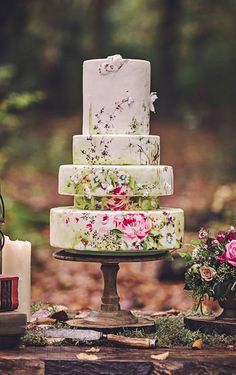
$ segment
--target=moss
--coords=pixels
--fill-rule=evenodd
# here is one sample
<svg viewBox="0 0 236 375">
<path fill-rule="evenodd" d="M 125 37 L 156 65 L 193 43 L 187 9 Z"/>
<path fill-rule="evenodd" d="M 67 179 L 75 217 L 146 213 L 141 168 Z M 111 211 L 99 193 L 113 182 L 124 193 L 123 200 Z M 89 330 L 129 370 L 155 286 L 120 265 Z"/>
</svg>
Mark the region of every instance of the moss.
<svg viewBox="0 0 236 375">
<path fill-rule="evenodd" d="M 202 339 L 205 345 L 217 347 L 223 347 L 230 344 L 236 344 L 236 336 L 231 336 L 221 335 L 217 333 L 208 334 L 197 331 L 191 331 L 184 327 L 183 315 L 180 315 L 176 317 L 168 317 L 158 318 L 156 321 L 156 328 L 154 333 L 148 334 L 141 330 L 134 331 L 124 330 L 123 333 L 125 336 L 136 337 L 146 337 L 155 338 L 158 340 L 157 345 L 158 347 L 183 346 L 191 346 L 193 342 L 197 339 Z"/>
<path fill-rule="evenodd" d="M 231 344 L 236 345 L 236 336 L 228 336 L 215 333 L 209 334 L 198 331 L 193 332 L 184 327 L 183 314 L 178 316 L 164 317 L 156 319 L 155 332 L 147 334 L 143 329 L 131 330 L 125 329 L 117 333 L 128 337 L 155 338 L 157 339 L 157 347 L 161 348 L 175 346 L 192 346 L 193 342 L 198 339 L 202 339 L 203 343 L 208 346 L 217 347 L 224 347 Z M 28 331 L 23 338 L 23 344 L 28 345 L 39 346 L 46 345 L 46 339 L 43 330 L 36 330 L 34 331 Z M 94 342 L 90 341 L 77 341 L 69 339 L 54 345 L 78 345 L 82 344 L 87 345 L 94 345 Z M 115 344 L 110 343 L 105 340 L 96 341 L 96 345 L 102 345 L 104 344 L 114 346 Z M 69 328 L 63 323 L 59 323 L 55 328 L 62 328 L 64 327 Z"/>
<path fill-rule="evenodd" d="M 22 343 L 28 346 L 45 346 L 46 344 L 46 338 L 43 330 L 34 330 L 30 331 L 26 331 L 25 335 L 22 338 Z"/>
</svg>

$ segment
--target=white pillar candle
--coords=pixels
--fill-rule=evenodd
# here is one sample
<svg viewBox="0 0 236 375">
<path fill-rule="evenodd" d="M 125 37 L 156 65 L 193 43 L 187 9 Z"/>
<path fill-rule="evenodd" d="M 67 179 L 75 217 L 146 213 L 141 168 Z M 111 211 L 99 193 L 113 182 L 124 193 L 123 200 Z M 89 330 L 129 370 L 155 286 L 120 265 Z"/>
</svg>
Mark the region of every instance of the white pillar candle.
<svg viewBox="0 0 236 375">
<path fill-rule="evenodd" d="M 31 243 L 27 241 L 10 241 L 9 237 L 5 236 L 5 244 L 2 250 L 2 273 L 6 275 L 15 275 L 19 277 L 19 285 L 18 292 L 19 302 L 19 306 L 17 311 L 22 312 L 27 314 L 27 320 L 30 320 L 31 289 Z"/>
</svg>

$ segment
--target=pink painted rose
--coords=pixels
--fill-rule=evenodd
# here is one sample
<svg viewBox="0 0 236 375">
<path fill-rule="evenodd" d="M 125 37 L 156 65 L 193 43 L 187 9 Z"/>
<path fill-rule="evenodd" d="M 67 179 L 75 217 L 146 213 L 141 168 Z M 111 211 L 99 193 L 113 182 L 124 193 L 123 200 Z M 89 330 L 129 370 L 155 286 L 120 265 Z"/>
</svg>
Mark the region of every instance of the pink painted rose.
<svg viewBox="0 0 236 375">
<path fill-rule="evenodd" d="M 93 228 L 91 223 L 90 223 L 86 225 L 86 229 L 87 228 L 89 232 L 92 232 Z"/>
<path fill-rule="evenodd" d="M 137 213 L 139 214 L 134 214 L 118 215 L 114 219 L 117 230 L 118 228 L 124 235 L 125 239 L 132 240 L 143 240 L 145 239 L 152 228 L 152 224 L 148 217 L 141 213 Z"/>
<path fill-rule="evenodd" d="M 207 265 L 206 265 L 199 267 L 199 270 L 201 277 L 204 281 L 208 281 L 207 282 L 212 280 L 216 274 L 216 270 L 213 268 Z"/>
<path fill-rule="evenodd" d="M 129 197 L 124 197 L 126 196 L 121 197 L 117 197 L 113 196 L 115 197 L 109 197 L 107 200 L 107 209 L 112 210 L 125 210 L 127 205 L 129 202 Z"/>
<path fill-rule="evenodd" d="M 126 186 L 117 186 L 116 189 L 115 187 L 111 193 L 115 196 L 107 197 L 107 209 L 114 210 L 125 210 L 127 205 L 128 204 L 130 199 L 127 195 L 129 192 L 129 188 Z"/>
<path fill-rule="evenodd" d="M 117 187 L 113 189 L 112 194 L 117 195 L 126 195 L 128 192 L 128 187 L 126 186 L 117 186 Z"/>
</svg>

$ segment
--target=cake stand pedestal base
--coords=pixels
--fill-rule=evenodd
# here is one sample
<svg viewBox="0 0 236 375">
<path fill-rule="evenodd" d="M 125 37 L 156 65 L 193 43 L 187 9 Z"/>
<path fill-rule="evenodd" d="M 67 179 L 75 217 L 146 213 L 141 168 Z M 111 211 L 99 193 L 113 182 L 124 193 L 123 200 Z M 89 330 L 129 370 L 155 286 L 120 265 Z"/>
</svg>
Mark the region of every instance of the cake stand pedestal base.
<svg viewBox="0 0 236 375">
<path fill-rule="evenodd" d="M 236 320 L 219 319 L 217 316 L 212 317 L 212 316 L 208 317 L 202 316 L 190 316 L 184 318 L 184 323 L 187 328 L 193 331 L 199 330 L 202 332 L 210 333 L 215 332 L 220 333 L 218 334 L 235 335 L 236 333 Z"/>
<path fill-rule="evenodd" d="M 78 328 L 97 329 L 105 331 L 127 328 L 131 329 L 144 328 L 150 329 L 155 327 L 155 323 L 154 320 L 137 317 L 128 310 L 122 310 L 119 301 L 120 299 L 117 292 L 117 274 L 119 270 L 119 263 L 124 262 L 140 262 L 163 259 L 166 255 L 168 251 L 161 251 L 150 254 L 138 255 L 128 255 L 113 253 L 108 254 L 110 255 L 100 255 L 99 253 L 71 252 L 60 250 L 53 254 L 54 258 L 66 261 L 91 262 L 101 263 L 101 269 L 104 281 L 104 287 L 101 299 L 102 302 L 100 311 L 90 311 L 86 317 L 74 319 L 73 321 L 73 325 Z"/>
</svg>

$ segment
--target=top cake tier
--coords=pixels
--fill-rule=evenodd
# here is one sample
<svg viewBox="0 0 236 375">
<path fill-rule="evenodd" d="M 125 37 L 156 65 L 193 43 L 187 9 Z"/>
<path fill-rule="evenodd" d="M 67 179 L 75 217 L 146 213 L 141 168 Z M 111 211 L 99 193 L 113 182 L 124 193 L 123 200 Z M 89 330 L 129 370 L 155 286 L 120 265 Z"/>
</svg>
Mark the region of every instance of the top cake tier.
<svg viewBox="0 0 236 375">
<path fill-rule="evenodd" d="M 149 134 L 149 126 L 150 110 L 154 110 L 153 103 L 156 98 L 155 93 L 150 93 L 150 63 L 144 60 L 124 59 L 119 55 L 115 55 L 104 59 L 86 60 L 83 65 L 83 135 L 106 134 L 133 134 L 142 135 Z"/>
</svg>

